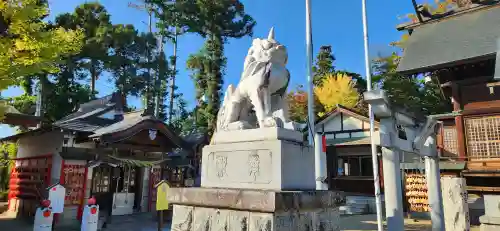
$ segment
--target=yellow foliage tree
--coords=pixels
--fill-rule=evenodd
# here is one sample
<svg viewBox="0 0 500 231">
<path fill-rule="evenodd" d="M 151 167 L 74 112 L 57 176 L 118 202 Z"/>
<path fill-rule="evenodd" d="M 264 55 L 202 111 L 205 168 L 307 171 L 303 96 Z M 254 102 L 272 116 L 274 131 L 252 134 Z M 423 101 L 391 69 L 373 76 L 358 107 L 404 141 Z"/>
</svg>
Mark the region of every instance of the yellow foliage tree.
<svg viewBox="0 0 500 231">
<path fill-rule="evenodd" d="M 61 28 L 49 28 L 49 25 L 41 19 L 48 14 L 48 4 L 40 4 L 40 0 L 6 0 L 0 2 L 0 91 L 4 90 L 17 84 L 21 77 L 42 73 L 53 73 L 58 71 L 56 64 L 67 56 L 79 52 L 83 44 L 83 34 L 81 30 L 68 30 Z M 0 120 L 6 108 L 0 105 Z"/>
<path fill-rule="evenodd" d="M 338 74 L 329 74 L 323 81 L 322 87 L 316 87 L 314 90 L 316 96 L 318 100 L 323 106 L 326 112 L 328 112 L 332 110 L 339 104 L 349 108 L 355 107 L 359 100 L 359 95 L 357 90 L 355 87 L 355 82 L 350 77 L 345 74 L 340 73 Z"/>
</svg>

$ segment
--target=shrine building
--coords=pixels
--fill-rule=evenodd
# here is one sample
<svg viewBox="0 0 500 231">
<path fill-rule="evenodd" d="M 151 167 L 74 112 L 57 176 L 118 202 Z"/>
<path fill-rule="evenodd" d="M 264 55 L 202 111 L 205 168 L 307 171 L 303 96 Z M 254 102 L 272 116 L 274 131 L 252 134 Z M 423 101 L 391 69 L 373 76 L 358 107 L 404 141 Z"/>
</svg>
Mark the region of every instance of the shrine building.
<svg viewBox="0 0 500 231">
<path fill-rule="evenodd" d="M 80 105 L 77 111 L 51 124 L 1 139 L 0 142 L 17 142 L 18 146 L 17 156 L 14 160 L 9 187 L 9 211 L 22 216 L 32 217 L 45 193 L 46 187 L 54 183 L 59 183 L 66 187 L 65 207 L 58 222 L 73 222 L 81 218 L 83 207 L 90 196 L 94 196 L 106 220 L 113 216 L 155 211 L 156 190 L 154 187 L 160 180 L 164 179 L 174 186 L 194 186 L 195 180 L 199 173 L 195 156 L 199 150 L 201 137 L 191 137 L 183 138 L 175 134 L 168 125 L 143 111 L 124 113 L 124 99 L 118 92 Z M 10 116 L 11 119 L 22 118 Z"/>
</svg>

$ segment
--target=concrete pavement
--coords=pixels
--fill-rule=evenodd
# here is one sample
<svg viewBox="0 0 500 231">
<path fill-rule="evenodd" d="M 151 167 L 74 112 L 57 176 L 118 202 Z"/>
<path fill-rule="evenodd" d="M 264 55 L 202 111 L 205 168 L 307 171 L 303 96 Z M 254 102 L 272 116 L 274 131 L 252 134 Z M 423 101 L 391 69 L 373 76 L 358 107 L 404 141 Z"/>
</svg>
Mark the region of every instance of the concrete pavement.
<svg viewBox="0 0 500 231">
<path fill-rule="evenodd" d="M 113 217 L 113 222 L 106 227 L 103 231 L 157 231 L 157 224 L 152 215 L 148 213 L 146 214 L 138 214 L 134 215 Z M 376 231 L 377 228 L 375 215 L 369 214 L 371 215 L 362 215 L 342 216 L 340 220 L 340 230 L 349 231 L 365 231 L 372 230 Z M 24 220 L 16 219 L 0 214 L 0 230 L 4 231 L 33 231 L 33 225 Z M 410 219 L 405 219 L 405 231 L 424 231 L 431 230 L 431 226 L 430 221 L 414 221 Z M 78 227 L 61 227 L 54 229 L 57 231 L 79 231 Z M 169 231 L 170 227 L 167 223 L 162 231 Z M 473 231 L 479 231 L 479 228 L 475 227 L 470 230 Z"/>
</svg>

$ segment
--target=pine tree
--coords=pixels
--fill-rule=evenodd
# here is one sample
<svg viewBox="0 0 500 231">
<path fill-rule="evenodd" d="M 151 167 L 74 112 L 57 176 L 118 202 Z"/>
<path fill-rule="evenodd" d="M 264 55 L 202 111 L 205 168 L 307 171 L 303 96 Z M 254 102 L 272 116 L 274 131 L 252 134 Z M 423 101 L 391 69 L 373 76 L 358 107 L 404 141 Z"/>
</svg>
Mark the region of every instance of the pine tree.
<svg viewBox="0 0 500 231">
<path fill-rule="evenodd" d="M 198 0 L 196 1 L 179 1 L 179 5 L 178 9 L 181 15 L 179 24 L 186 28 L 186 31 L 197 33 L 206 39 L 202 53 L 202 57 L 203 62 L 191 62 L 200 64 L 203 63 L 203 67 L 200 69 L 201 66 L 196 66 L 197 78 L 203 78 L 203 85 L 199 85 L 207 88 L 199 91 L 204 93 L 208 101 L 196 110 L 204 110 L 197 113 L 203 115 L 207 122 L 206 126 L 209 133 L 213 133 L 216 125 L 216 118 L 221 102 L 223 79 L 226 62 L 224 55 L 224 44 L 228 38 L 240 38 L 252 34 L 253 28 L 256 24 L 252 17 L 245 13 L 244 6 L 239 0 L 221 0 L 217 1 L 209 0 Z"/>
<path fill-rule="evenodd" d="M 314 85 L 318 86 L 322 84 L 324 77 L 325 79 L 328 74 L 331 74 L 335 72 L 334 61 L 336 60 L 332 52 L 331 46 L 329 46 L 323 45 L 325 46 L 321 46 L 315 62 L 315 66 L 313 66 L 314 77 L 313 78 Z"/>
</svg>

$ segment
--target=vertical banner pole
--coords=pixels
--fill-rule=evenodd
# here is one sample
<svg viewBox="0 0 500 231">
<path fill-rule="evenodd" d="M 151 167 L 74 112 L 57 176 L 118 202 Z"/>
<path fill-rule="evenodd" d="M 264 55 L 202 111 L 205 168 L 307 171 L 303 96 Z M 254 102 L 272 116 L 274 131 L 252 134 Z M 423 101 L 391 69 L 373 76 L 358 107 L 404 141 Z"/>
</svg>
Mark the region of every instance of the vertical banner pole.
<svg viewBox="0 0 500 231">
<path fill-rule="evenodd" d="M 374 129 L 375 124 L 374 121 L 374 115 L 371 104 L 369 106 L 370 133 L 371 141 L 372 167 L 373 169 L 375 198 L 376 202 L 377 222 L 378 231 L 383 231 L 382 206 L 381 194 L 380 189 L 379 165 L 376 145 L 374 141 L 375 130 Z M 363 33 L 364 42 L 365 58 L 365 73 L 367 81 L 367 91 L 371 91 L 372 87 L 371 68 L 370 66 L 369 53 L 368 24 L 367 23 L 367 13 L 366 0 L 362 0 L 362 11 Z"/>
<path fill-rule="evenodd" d="M 312 65 L 313 61 L 312 54 L 313 56 L 312 40 L 311 17 L 311 11 L 310 7 L 311 3 L 311 0 L 306 0 L 306 46 L 307 68 L 307 79 L 308 107 L 307 105 L 308 111 L 308 132 L 309 130 L 308 137 L 309 144 L 311 147 L 314 145 L 315 123 L 314 103 L 313 80 L 313 74 Z"/>
</svg>

